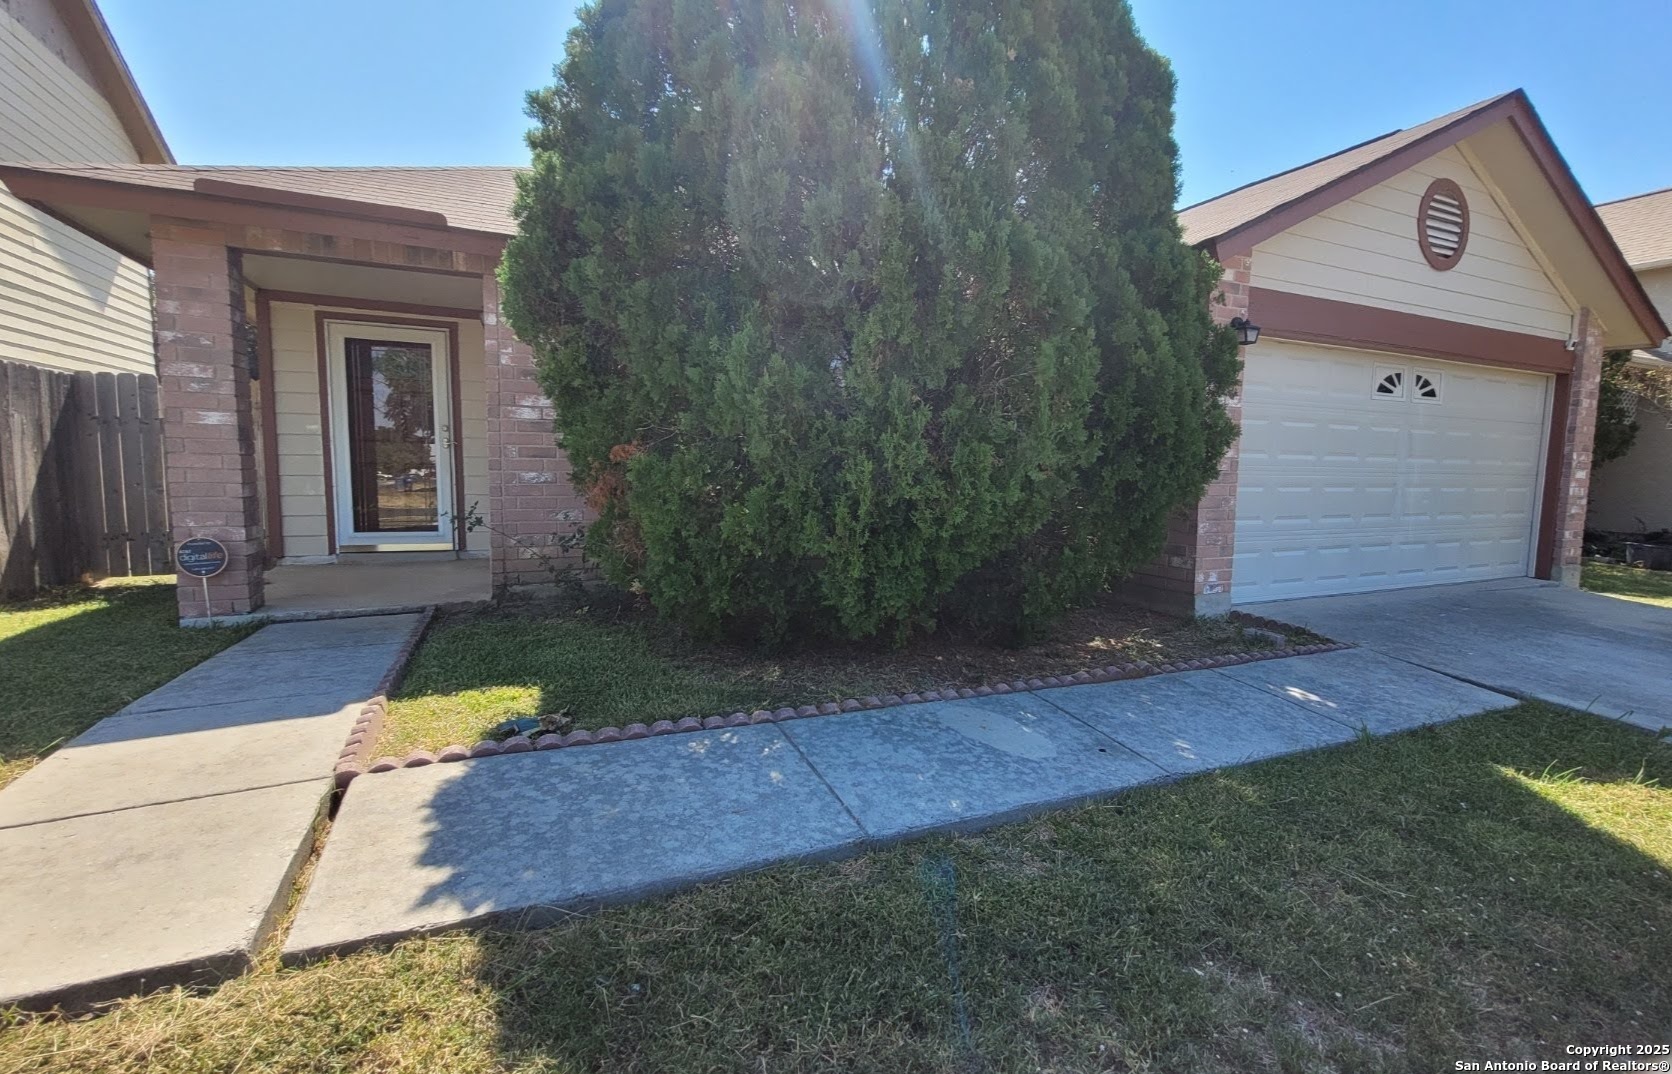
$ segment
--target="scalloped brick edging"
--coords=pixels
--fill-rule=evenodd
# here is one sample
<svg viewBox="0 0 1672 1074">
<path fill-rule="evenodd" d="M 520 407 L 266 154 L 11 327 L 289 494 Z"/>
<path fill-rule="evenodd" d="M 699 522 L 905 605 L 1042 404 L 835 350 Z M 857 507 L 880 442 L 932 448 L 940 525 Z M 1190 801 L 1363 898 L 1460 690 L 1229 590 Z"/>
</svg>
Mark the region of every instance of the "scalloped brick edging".
<svg viewBox="0 0 1672 1074">
<path fill-rule="evenodd" d="M 1257 615 L 1239 610 L 1234 610 L 1227 614 L 1228 619 L 1234 622 L 1284 635 L 1291 635 L 1304 629 L 1272 618 Z"/>
<path fill-rule="evenodd" d="M 413 654 L 435 615 L 435 608 L 429 607 L 421 613 L 371 697 L 363 705 L 340 753 L 334 769 L 335 786 L 341 790 L 365 769 L 372 749 L 380 733 L 389 695 L 398 687 Z"/>
<path fill-rule="evenodd" d="M 1152 677 L 1156 675 L 1233 666 L 1261 661 L 1352 649 L 1348 643 L 1329 642 L 1155 664 L 1143 661 L 1057 676 L 1023 679 L 977 687 L 845 699 L 841 701 L 712 716 L 705 718 L 686 717 L 676 721 L 659 720 L 648 726 L 641 723 L 534 736 L 516 735 L 498 743 L 487 739 L 472 746 L 454 744 L 436 752 L 417 751 L 403 758 L 384 756 L 367 765 L 346 768 L 339 762 L 337 777 L 340 788 L 364 772 L 377 773 L 466 760 L 751 725 L 932 702 L 994 696 L 1043 689 Z M 367 703 L 378 702 L 378 722 L 382 715 L 381 697 Z M 1292 627 L 1278 623 L 1275 627 L 1291 631 Z M 375 741 L 375 733 L 362 741 Z"/>
</svg>

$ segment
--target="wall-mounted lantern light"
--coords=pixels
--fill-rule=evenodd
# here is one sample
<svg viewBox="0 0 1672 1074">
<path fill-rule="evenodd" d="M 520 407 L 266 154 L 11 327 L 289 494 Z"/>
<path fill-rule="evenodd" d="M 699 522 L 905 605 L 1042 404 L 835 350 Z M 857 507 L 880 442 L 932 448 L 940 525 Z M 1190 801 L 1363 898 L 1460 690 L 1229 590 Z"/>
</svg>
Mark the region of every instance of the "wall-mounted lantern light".
<svg viewBox="0 0 1672 1074">
<path fill-rule="evenodd" d="M 1250 346 L 1257 343 L 1261 332 L 1260 327 L 1244 317 L 1239 316 L 1232 319 L 1229 324 L 1237 333 L 1239 346 Z"/>
</svg>

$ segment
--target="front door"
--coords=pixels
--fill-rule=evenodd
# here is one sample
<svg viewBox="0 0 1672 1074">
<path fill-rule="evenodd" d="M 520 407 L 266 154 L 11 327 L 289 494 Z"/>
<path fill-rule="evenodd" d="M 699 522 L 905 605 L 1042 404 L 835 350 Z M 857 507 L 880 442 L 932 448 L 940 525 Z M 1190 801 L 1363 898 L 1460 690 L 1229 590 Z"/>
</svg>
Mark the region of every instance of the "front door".
<svg viewBox="0 0 1672 1074">
<path fill-rule="evenodd" d="M 432 329 L 342 321 L 327 323 L 332 434 L 333 505 L 338 550 L 403 551 L 452 549 L 454 545 L 453 441 L 447 332 Z"/>
</svg>

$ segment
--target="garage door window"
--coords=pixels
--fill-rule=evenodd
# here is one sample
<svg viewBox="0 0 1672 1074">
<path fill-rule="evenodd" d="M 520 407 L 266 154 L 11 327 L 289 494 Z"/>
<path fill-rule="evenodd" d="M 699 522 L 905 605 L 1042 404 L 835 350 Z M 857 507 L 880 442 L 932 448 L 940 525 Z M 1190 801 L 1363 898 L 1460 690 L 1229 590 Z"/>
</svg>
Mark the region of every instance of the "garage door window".
<svg viewBox="0 0 1672 1074">
<path fill-rule="evenodd" d="M 1441 401 L 1442 394 L 1443 374 L 1436 370 L 1426 370 L 1378 365 L 1374 367 L 1374 380 L 1373 395 L 1381 399 L 1392 401 L 1405 400 L 1408 388 L 1410 400 L 1426 403 L 1437 403 Z"/>
</svg>

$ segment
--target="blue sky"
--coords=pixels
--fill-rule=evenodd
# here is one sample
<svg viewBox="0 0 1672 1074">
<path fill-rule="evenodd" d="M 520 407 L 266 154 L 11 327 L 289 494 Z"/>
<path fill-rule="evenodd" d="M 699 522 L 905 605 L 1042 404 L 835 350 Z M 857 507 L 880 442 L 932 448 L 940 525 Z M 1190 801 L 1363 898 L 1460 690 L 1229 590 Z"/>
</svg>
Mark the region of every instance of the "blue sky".
<svg viewBox="0 0 1672 1074">
<path fill-rule="evenodd" d="M 1139 24 L 1151 44 L 1172 60 L 1179 78 L 1178 127 L 1186 204 L 1515 87 L 1525 87 L 1588 193 L 1599 202 L 1672 185 L 1672 114 L 1659 57 L 1672 33 L 1672 5 L 1663 0 L 1418 0 L 1395 4 L 1323 0 L 1133 0 Z M 294 0 L 281 4 L 212 0 L 102 0 L 102 8 L 176 155 L 182 162 L 273 164 L 499 164 L 524 162 L 522 93 L 548 82 L 576 5 L 570 0 Z"/>
</svg>

